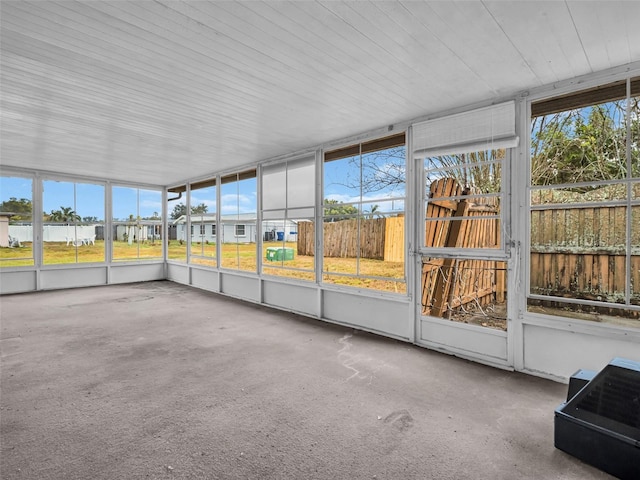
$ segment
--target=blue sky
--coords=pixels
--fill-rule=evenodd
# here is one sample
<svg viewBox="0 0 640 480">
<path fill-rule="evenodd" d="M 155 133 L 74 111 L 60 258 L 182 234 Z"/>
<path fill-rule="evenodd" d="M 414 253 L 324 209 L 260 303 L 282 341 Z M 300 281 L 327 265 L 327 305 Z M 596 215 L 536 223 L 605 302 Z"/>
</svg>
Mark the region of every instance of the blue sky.
<svg viewBox="0 0 640 480">
<path fill-rule="evenodd" d="M 385 202 L 384 199 L 404 197 L 404 188 L 400 189 L 384 188 L 379 191 L 360 195 L 359 188 L 350 188 L 346 179 L 359 179 L 358 163 L 349 162 L 344 159 L 325 163 L 325 188 L 324 197 L 346 203 L 363 201 L 365 209 L 370 208 L 374 203 L 379 205 L 381 211 L 403 210 L 404 201 Z M 77 183 L 63 181 L 43 180 L 43 209 L 46 213 L 66 207 L 72 208 L 81 217 L 95 217 L 100 220 L 104 220 L 105 212 L 105 187 L 99 184 Z M 119 186 L 113 186 L 113 217 L 117 219 L 127 219 L 130 215 L 148 217 L 162 213 L 162 197 L 160 191 L 148 190 Z M 248 179 L 221 185 L 221 214 L 226 215 L 248 213 L 257 213 L 257 178 Z M 32 199 L 32 181 L 26 178 L 1 176 L 0 181 L 0 200 L 4 201 L 12 197 Z M 216 186 L 192 191 L 191 205 L 205 204 L 209 213 L 216 213 Z M 169 217 L 175 205 L 186 202 L 185 195 L 179 200 L 169 203 L 168 210 Z M 379 159 L 376 167 L 384 173 L 386 159 Z M 373 203 L 367 204 L 370 199 Z"/>
</svg>

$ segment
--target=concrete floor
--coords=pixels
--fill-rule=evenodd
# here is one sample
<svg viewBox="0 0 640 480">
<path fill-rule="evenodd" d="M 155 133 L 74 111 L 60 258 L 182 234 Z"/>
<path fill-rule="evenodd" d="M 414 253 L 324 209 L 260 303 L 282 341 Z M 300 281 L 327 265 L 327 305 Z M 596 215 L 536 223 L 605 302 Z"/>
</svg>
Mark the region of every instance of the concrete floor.
<svg viewBox="0 0 640 480">
<path fill-rule="evenodd" d="M 566 395 L 567 386 L 530 376 L 494 369 L 384 338 L 244 303 L 167 281 L 6 296 L 1 298 L 1 479 L 317 479 L 602 479 L 610 477 L 553 447 L 553 411 Z"/>
</svg>

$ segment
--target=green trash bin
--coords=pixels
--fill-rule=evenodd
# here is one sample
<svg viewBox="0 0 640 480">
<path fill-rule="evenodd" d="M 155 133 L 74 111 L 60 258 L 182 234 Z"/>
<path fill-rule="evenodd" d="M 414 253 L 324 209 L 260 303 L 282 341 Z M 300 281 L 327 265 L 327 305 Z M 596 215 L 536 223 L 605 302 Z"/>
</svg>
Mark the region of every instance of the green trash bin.
<svg viewBox="0 0 640 480">
<path fill-rule="evenodd" d="M 294 259 L 294 248 L 272 247 L 268 247 L 266 251 L 266 257 L 267 261 L 285 261 Z"/>
</svg>

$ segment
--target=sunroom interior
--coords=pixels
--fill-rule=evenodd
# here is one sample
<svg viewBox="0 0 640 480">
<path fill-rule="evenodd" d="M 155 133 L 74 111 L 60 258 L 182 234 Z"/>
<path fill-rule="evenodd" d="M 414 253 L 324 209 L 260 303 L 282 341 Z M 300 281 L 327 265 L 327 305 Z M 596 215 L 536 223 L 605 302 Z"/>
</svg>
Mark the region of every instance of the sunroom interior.
<svg viewBox="0 0 640 480">
<path fill-rule="evenodd" d="M 169 281 L 397 339 L 492 366 L 565 382 L 577 369 L 599 370 L 615 356 L 640 361 L 640 31 L 640 4 L 633 2 L 101 2 L 49 2 L 9 1 L 2 2 L 0 236 L 0 294 L 8 294 L 160 280 Z"/>
</svg>

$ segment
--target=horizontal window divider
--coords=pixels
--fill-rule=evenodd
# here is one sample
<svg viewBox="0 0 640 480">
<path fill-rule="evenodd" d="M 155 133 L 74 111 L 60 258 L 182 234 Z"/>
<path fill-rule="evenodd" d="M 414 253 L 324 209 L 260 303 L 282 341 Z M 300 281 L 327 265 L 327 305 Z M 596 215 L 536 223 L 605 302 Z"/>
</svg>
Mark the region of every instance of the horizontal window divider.
<svg viewBox="0 0 640 480">
<path fill-rule="evenodd" d="M 32 264 L 30 265 L 14 266 L 10 266 L 0 267 L 0 272 L 4 273 L 21 272 L 29 271 L 33 271 L 40 270 L 34 265 L 36 264 Z"/>
<path fill-rule="evenodd" d="M 129 258 L 125 258 L 121 259 L 115 258 L 111 261 L 110 265 L 122 265 L 129 264 L 133 265 L 143 263 L 147 263 L 160 262 L 164 261 L 163 257 L 146 257 L 142 258 L 134 259 Z"/>
<path fill-rule="evenodd" d="M 461 216 L 439 217 L 425 217 L 425 221 L 451 221 L 472 220 L 478 220 L 497 219 L 501 219 L 501 215 L 479 215 L 477 216 Z"/>
<path fill-rule="evenodd" d="M 602 180 L 571 183 L 556 184 L 536 185 L 530 185 L 529 190 L 569 190 L 574 189 L 577 187 L 599 187 L 611 185 L 619 185 L 624 186 L 631 179 L 625 178 L 620 179 Z"/>
<path fill-rule="evenodd" d="M 346 215 L 344 214 L 336 214 L 326 213 L 322 215 L 324 219 L 328 218 L 332 218 L 334 217 L 338 218 L 337 222 L 344 220 L 362 218 L 363 215 L 360 213 Z M 336 223 L 334 222 L 326 222 L 329 223 Z"/>
<path fill-rule="evenodd" d="M 470 200 L 490 198 L 495 198 L 500 199 L 504 195 L 500 192 L 490 192 L 492 193 L 480 194 L 456 195 L 447 196 L 429 197 L 425 199 L 428 202 L 432 202 L 440 200 Z"/>
<path fill-rule="evenodd" d="M 527 295 L 527 299 L 553 302 L 568 303 L 580 305 L 586 305 L 598 307 L 612 308 L 626 310 L 640 311 L 640 305 L 629 304 L 625 303 L 619 303 L 609 302 L 605 300 L 593 300 L 570 297 L 549 296 L 531 293 Z M 584 320 L 578 319 L 576 320 L 581 322 Z"/>
<path fill-rule="evenodd" d="M 420 313 L 420 321 L 449 327 L 458 329 L 462 329 L 481 333 L 494 336 L 503 337 L 503 338 L 507 336 L 507 332 L 503 330 L 499 330 L 495 328 L 488 328 L 484 326 L 469 324 L 451 320 L 444 318 L 427 315 Z"/>
<path fill-rule="evenodd" d="M 365 204 L 374 203 L 378 202 L 381 203 L 397 201 L 405 201 L 407 197 L 403 195 L 401 196 L 383 197 L 363 198 L 363 200 L 353 203 Z"/>
<path fill-rule="evenodd" d="M 412 302 L 412 297 L 406 293 L 396 293 L 387 291 L 370 289 L 370 288 L 354 286 L 349 286 L 338 284 L 326 283 L 317 284 L 322 291 L 333 292 L 350 296 L 359 296 L 371 298 L 383 299 L 386 301 L 392 301 L 405 304 Z"/>
<path fill-rule="evenodd" d="M 580 209 L 608 207 L 623 207 L 628 205 L 628 200 L 610 200 L 608 201 L 589 202 L 573 203 L 560 203 L 538 204 L 533 204 L 529 206 L 532 211 L 539 210 L 557 210 Z"/>
<path fill-rule="evenodd" d="M 307 273 L 315 273 L 315 269 L 307 269 L 295 267 L 285 266 L 277 262 L 272 263 L 268 261 L 264 261 L 262 266 L 264 274 L 264 269 L 270 269 L 272 268 L 282 270 L 295 271 Z"/>
<path fill-rule="evenodd" d="M 376 203 L 380 203 L 400 201 L 406 201 L 406 196 L 399 196 L 397 197 L 380 197 L 368 198 L 360 200 L 356 200 L 347 202 L 329 203 L 323 203 L 322 206 L 324 208 L 329 208 L 337 206 L 353 206 L 365 204 Z"/>
<path fill-rule="evenodd" d="M 49 270 L 72 269 L 101 268 L 105 268 L 108 266 L 116 264 L 113 262 L 109 263 L 105 262 L 82 262 L 76 263 L 75 261 L 71 263 L 44 264 L 43 263 L 40 267 L 41 270 Z"/>
<path fill-rule="evenodd" d="M 243 277 L 256 279 L 260 277 L 257 272 L 226 267 L 220 266 L 218 270 L 219 270 L 221 274 L 232 274 Z M 190 264 L 189 266 L 195 266 Z M 204 267 L 201 264 L 200 267 Z"/>
<path fill-rule="evenodd" d="M 536 245 L 532 244 L 530 248 L 531 253 L 547 254 L 545 253 L 554 254 L 590 255 L 603 255 L 626 256 L 627 252 L 627 245 L 624 244 L 616 246 L 578 246 L 564 245 L 558 246 L 548 245 Z M 631 249 L 631 255 L 640 255 L 640 247 Z"/>
<path fill-rule="evenodd" d="M 424 257 L 439 258 L 446 258 L 464 260 L 479 260 L 502 261 L 509 262 L 509 257 L 503 248 L 487 249 L 477 249 L 450 247 L 440 247 L 436 248 L 424 247 L 420 247 L 417 253 Z"/>
<path fill-rule="evenodd" d="M 323 271 L 322 274 L 325 275 L 333 276 L 346 277 L 358 279 L 368 279 L 386 281 L 390 281 L 400 283 L 406 283 L 406 278 L 398 279 L 400 278 L 374 276 L 359 274 L 354 274 L 337 272 L 333 272 Z"/>
<path fill-rule="evenodd" d="M 266 208 L 262 209 L 262 212 L 274 212 L 285 211 L 294 212 L 298 210 L 306 209 L 315 208 L 315 205 L 306 205 L 308 206 L 288 207 L 272 208 L 270 209 Z"/>
<path fill-rule="evenodd" d="M 528 325 L 556 330 L 568 331 L 573 333 L 577 332 L 600 336 L 607 338 L 615 338 L 627 340 L 631 340 L 636 339 L 640 341 L 640 329 L 634 329 L 609 323 L 602 323 L 564 317 L 560 317 L 542 313 L 527 311 L 522 319 L 522 324 Z"/>
</svg>

